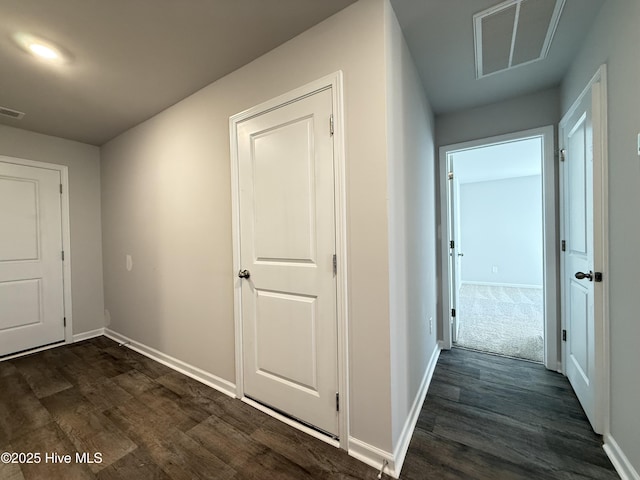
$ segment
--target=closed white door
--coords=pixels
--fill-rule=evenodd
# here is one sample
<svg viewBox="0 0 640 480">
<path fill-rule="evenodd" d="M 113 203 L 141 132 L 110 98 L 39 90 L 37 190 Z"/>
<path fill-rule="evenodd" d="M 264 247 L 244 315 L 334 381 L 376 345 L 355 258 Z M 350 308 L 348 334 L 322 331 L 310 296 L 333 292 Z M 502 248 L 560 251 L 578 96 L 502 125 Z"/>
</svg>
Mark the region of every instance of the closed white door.
<svg viewBox="0 0 640 480">
<path fill-rule="evenodd" d="M 243 371 L 245 395 L 333 435 L 338 435 L 338 415 L 336 410 L 337 366 L 336 280 L 334 270 L 335 239 L 333 142 L 330 125 L 332 110 L 331 88 L 240 122 L 237 127 L 240 225 L 240 253 L 242 285 Z"/>
<path fill-rule="evenodd" d="M 601 427 L 596 406 L 597 379 L 594 309 L 594 286 L 597 279 L 594 271 L 593 194 L 593 147 L 592 96 L 586 94 L 576 111 L 563 121 L 562 134 L 564 163 L 562 163 L 563 175 L 563 224 L 565 246 L 563 276 L 563 304 L 565 319 L 565 368 L 567 376 L 581 404 L 595 431 L 601 434 Z"/>
<path fill-rule="evenodd" d="M 0 162 L 0 356 L 11 354 L 64 340 L 63 266 L 62 249 L 60 175 L 59 171 Z"/>
</svg>

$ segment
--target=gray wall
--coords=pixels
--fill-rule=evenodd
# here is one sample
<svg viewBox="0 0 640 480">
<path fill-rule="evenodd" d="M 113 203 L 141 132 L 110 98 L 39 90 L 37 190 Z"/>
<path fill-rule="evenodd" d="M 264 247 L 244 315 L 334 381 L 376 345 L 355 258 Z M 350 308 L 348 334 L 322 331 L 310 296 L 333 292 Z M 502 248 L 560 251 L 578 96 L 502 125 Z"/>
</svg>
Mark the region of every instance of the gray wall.
<svg viewBox="0 0 640 480">
<path fill-rule="evenodd" d="M 105 302 L 112 320 L 108 328 L 235 384 L 232 250 L 229 133 L 229 116 L 336 71 L 343 70 L 345 82 L 348 247 L 350 338 L 350 414 L 351 436 L 389 452 L 392 448 L 390 375 L 386 133 L 384 0 L 360 1 L 253 62 L 205 88 L 101 147 Z M 125 270 L 125 254 L 133 256 L 133 271 Z"/>
<path fill-rule="evenodd" d="M 400 437 L 420 388 L 430 360 L 436 348 L 437 289 L 435 215 L 434 134 L 433 117 L 416 69 L 394 13 L 387 3 L 387 36 L 386 53 L 387 75 L 387 125 L 389 224 L 389 274 L 392 420 L 394 451 L 398 446 Z M 433 322 L 431 329 L 429 323 L 431 318 Z"/>
<path fill-rule="evenodd" d="M 460 224 L 460 247 L 464 253 L 462 260 L 462 282 L 479 283 L 536 286 L 543 287 L 543 239 L 542 216 L 542 180 L 540 175 L 530 176 L 461 184 L 459 212 Z M 493 267 L 497 267 L 497 272 L 493 272 Z"/>
<path fill-rule="evenodd" d="M 102 268 L 101 220 L 100 189 L 100 165 L 99 148 L 89 145 L 0 125 L 0 154 L 31 160 L 68 166 L 69 184 L 71 261 L 72 303 L 73 333 L 77 334 L 101 328 L 104 324 L 104 312 Z"/>
<path fill-rule="evenodd" d="M 558 88 L 553 88 L 484 106 L 456 112 L 438 115 L 436 119 L 436 142 L 439 147 L 452 144 L 536 128 L 551 125 L 558 125 L 560 118 L 560 93 Z"/>
<path fill-rule="evenodd" d="M 640 270 L 640 256 L 636 254 L 640 241 L 640 216 L 636 213 L 640 200 L 640 159 L 637 154 L 637 135 L 640 130 L 640 63 L 638 59 L 638 46 L 640 42 L 640 2 L 636 0 L 609 0 L 604 6 L 562 85 L 562 111 L 566 112 L 602 63 L 606 63 L 608 68 L 609 192 L 609 268 L 604 273 L 609 275 L 610 287 L 610 327 L 611 435 L 640 474 L 640 416 L 637 409 L 640 404 L 640 384 L 637 371 L 640 360 L 638 341 L 640 337 L 638 274 Z"/>
</svg>

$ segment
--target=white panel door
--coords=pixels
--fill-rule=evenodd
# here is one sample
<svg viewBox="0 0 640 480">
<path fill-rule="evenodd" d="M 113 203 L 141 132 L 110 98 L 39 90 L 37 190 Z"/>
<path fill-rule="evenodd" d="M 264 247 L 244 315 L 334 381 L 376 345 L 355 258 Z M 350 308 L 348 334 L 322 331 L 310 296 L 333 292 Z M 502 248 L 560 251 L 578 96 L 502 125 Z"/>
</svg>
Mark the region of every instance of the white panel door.
<svg viewBox="0 0 640 480">
<path fill-rule="evenodd" d="M 0 162 L 0 356 L 22 351 L 64 340 L 64 325 L 63 280 L 60 179 L 59 171 Z"/>
<path fill-rule="evenodd" d="M 329 128 L 332 111 L 332 90 L 327 89 L 239 123 L 237 132 L 238 152 L 240 228 L 240 259 L 242 267 L 251 275 L 242 281 L 243 367 L 245 395 L 294 417 L 333 435 L 338 434 L 338 416 L 336 411 L 337 365 L 336 281 L 333 264 L 335 248 L 333 142 Z"/>
<path fill-rule="evenodd" d="M 596 417 L 596 380 L 597 382 L 594 307 L 594 283 L 593 186 L 593 136 L 591 95 L 585 95 L 579 107 L 563 125 L 562 133 L 564 161 L 563 166 L 563 202 L 565 246 L 563 284 L 566 334 L 565 367 L 568 378 L 577 396 L 595 431 L 601 434 Z"/>
</svg>

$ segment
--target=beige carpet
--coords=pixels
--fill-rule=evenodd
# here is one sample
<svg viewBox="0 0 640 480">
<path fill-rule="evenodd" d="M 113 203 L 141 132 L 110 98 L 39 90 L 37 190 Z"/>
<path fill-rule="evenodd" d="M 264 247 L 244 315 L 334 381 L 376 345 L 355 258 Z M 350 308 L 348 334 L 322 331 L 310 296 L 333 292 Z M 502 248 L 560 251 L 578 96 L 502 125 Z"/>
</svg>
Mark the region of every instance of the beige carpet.
<svg viewBox="0 0 640 480">
<path fill-rule="evenodd" d="M 529 288 L 503 287 L 466 284 L 461 287 L 459 296 L 457 313 L 459 322 L 459 332 L 457 346 L 539 362 L 543 361 L 544 348 L 543 335 L 544 324 L 543 305 L 543 288 Z"/>
</svg>

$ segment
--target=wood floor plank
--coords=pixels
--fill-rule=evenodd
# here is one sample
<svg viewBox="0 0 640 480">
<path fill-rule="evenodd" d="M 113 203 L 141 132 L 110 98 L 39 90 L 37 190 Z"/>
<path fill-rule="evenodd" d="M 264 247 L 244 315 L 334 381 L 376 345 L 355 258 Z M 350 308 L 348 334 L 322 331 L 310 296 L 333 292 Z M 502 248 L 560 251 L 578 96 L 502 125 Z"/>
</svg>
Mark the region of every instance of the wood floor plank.
<svg viewBox="0 0 640 480">
<path fill-rule="evenodd" d="M 442 352 L 408 451 L 401 478 L 408 480 L 425 478 L 462 479 L 509 479 L 536 478 L 553 480 L 566 479 L 595 479 L 606 480 L 619 478 L 602 448 L 602 439 L 593 432 L 566 378 L 533 363 L 458 349 Z"/>
<path fill-rule="evenodd" d="M 117 385 L 132 396 L 137 396 L 155 387 L 156 383 L 146 375 L 136 370 L 133 369 L 117 376 L 112 379 Z"/>
<path fill-rule="evenodd" d="M 51 417 L 22 375 L 17 371 L 12 374 L 0 377 L 0 427 L 3 431 L 3 435 L 6 439 L 11 440 L 43 426 L 52 421 Z"/>
<path fill-rule="evenodd" d="M 92 458 L 96 453 L 100 453 L 101 461 L 90 465 L 90 469 L 95 473 L 112 464 L 137 448 L 136 444 L 132 441 L 101 413 L 96 411 L 79 414 L 65 414 L 55 420 L 73 444 L 77 452 L 89 454 Z"/>
<path fill-rule="evenodd" d="M 121 374 L 111 378 L 99 377 L 90 382 L 83 382 L 78 385 L 79 391 L 98 409 L 102 411 L 115 407 L 133 398 L 134 397 L 113 380 L 120 377 L 125 374 Z"/>
<path fill-rule="evenodd" d="M 265 445 L 270 449 L 278 453 L 311 474 L 313 478 L 324 478 L 331 474 L 340 474 L 346 479 L 364 478 L 371 468 L 350 457 L 345 458 L 342 451 L 333 446 L 314 438 L 277 420 L 270 417 L 251 435 L 251 438 Z"/>
<path fill-rule="evenodd" d="M 423 478 L 471 479 L 484 480 L 530 480 L 536 478 L 548 480 L 554 479 L 550 470 L 535 466 L 519 464 L 477 449 L 463 443 L 445 439 L 437 435 L 421 431 L 417 431 L 414 435 L 411 446 L 412 457 L 406 461 L 400 478 L 408 480 Z"/>
<path fill-rule="evenodd" d="M 221 393 L 106 338 L 97 338 L 41 352 L 24 359 L 0 362 L 0 447 L 26 451 L 52 451 L 64 454 L 99 451 L 105 455 L 103 464 L 0 466 L 0 479 L 23 480 L 41 479 L 160 480 L 204 479 L 239 480 L 363 480 L 376 478 L 377 471 L 349 456 L 346 452 L 288 426 L 245 403 Z M 533 363 L 456 349 L 442 352 L 416 426 L 400 478 L 404 480 L 514 480 L 533 479 L 556 480 L 608 480 L 618 478 L 602 447 L 602 439 L 594 434 L 566 378 Z"/>
<path fill-rule="evenodd" d="M 24 480 L 24 478 L 20 465 L 21 464 L 8 462 L 0 462 L 0 479 L 7 480 Z M 7 452 L 13 453 L 17 451 L 12 444 L 3 442 L 0 438 L 0 453 Z"/>
<path fill-rule="evenodd" d="M 8 375 L 12 375 L 16 373 L 16 368 L 12 361 L 8 360 L 4 360 L 6 361 L 0 361 L 0 377 L 3 377 Z"/>
<path fill-rule="evenodd" d="M 97 479 L 102 480 L 170 480 L 170 477 L 156 464 L 148 453 L 144 448 L 138 448 L 97 473 Z"/>
<path fill-rule="evenodd" d="M 185 433 L 189 436 L 200 443 L 203 447 L 215 453 L 221 460 L 230 465 L 235 469 L 239 469 L 248 463 L 250 463 L 258 456 L 263 454 L 269 448 L 261 443 L 253 441 L 252 438 L 217 416 L 212 416 L 207 419 Z"/>
<path fill-rule="evenodd" d="M 41 399 L 42 403 L 54 419 L 62 418 L 64 415 L 77 413 L 80 414 L 96 410 L 96 406 L 92 403 L 81 393 L 77 387 L 62 391 L 50 396 Z"/>
<path fill-rule="evenodd" d="M 31 355 L 13 360 L 13 364 L 30 386 L 39 399 L 72 387 L 72 384 L 65 379 L 52 364 L 45 364 L 37 357 Z"/>
<path fill-rule="evenodd" d="M 17 452 L 38 452 L 42 455 L 40 463 L 22 464 L 21 469 L 25 479 L 70 480 L 87 480 L 95 478 L 87 464 L 77 462 L 75 456 L 76 450 L 73 445 L 55 422 L 51 422 L 46 425 L 18 438 L 12 443 Z M 60 455 L 71 455 L 72 459 L 70 463 L 54 463 L 47 461 L 45 455 L 53 453 Z"/>
<path fill-rule="evenodd" d="M 122 431 L 138 445 L 155 441 L 156 437 L 160 436 L 166 431 L 173 429 L 184 431 L 191 429 L 199 423 L 184 412 L 177 408 L 173 409 L 162 407 L 158 409 L 159 402 L 151 403 L 149 397 L 140 396 L 110 410 L 105 411 L 104 415 L 117 425 Z M 153 394 L 160 391 L 162 387 L 158 387 L 144 394 Z"/>
</svg>

